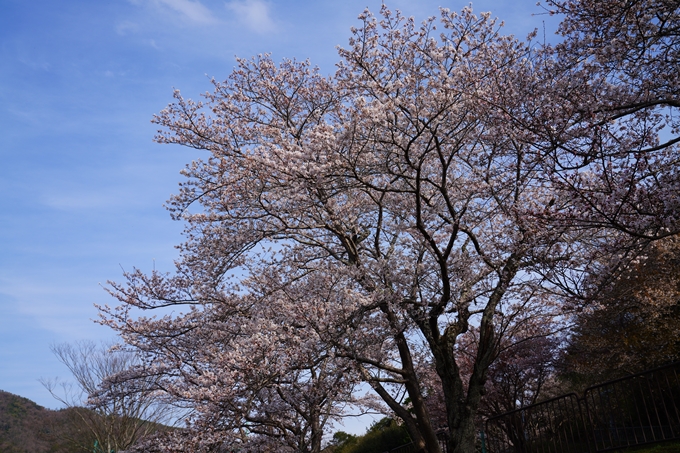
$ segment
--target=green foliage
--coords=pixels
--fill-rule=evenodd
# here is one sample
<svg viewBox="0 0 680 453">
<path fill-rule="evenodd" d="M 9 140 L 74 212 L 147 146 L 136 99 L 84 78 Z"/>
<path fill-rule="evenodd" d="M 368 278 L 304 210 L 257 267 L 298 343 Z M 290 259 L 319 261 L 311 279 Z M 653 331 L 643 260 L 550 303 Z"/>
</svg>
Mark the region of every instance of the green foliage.
<svg viewBox="0 0 680 453">
<path fill-rule="evenodd" d="M 26 414 L 27 410 L 26 406 L 31 404 L 31 402 L 22 398 L 12 398 L 7 406 L 7 414 L 12 417 L 19 419 L 23 418 Z"/>
<path fill-rule="evenodd" d="M 338 431 L 340 432 L 336 432 L 333 436 L 333 443 L 336 445 L 344 445 L 348 443 L 352 443 L 356 441 L 357 436 L 343 432 L 344 431 Z"/>
<path fill-rule="evenodd" d="M 324 452 L 329 453 L 338 453 L 343 451 L 351 445 L 355 444 L 357 440 L 357 436 L 347 433 L 343 431 L 339 431 L 334 433 L 333 437 L 328 446 L 324 450 Z"/>
<path fill-rule="evenodd" d="M 332 453 L 382 453 L 393 449 L 408 443 L 411 441 L 405 428 L 397 423 L 394 419 L 387 417 L 373 423 L 367 430 L 366 434 L 362 436 L 356 437 L 343 432 L 336 433 L 333 438 L 335 442 L 337 436 L 337 444 L 330 443 L 335 446 Z"/>
</svg>

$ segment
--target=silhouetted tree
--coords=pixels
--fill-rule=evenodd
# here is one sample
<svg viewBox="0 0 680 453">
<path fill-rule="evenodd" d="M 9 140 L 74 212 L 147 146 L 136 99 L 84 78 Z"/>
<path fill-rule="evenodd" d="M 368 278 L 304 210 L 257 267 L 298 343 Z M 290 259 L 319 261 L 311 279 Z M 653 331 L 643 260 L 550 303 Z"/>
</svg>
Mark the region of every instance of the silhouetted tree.
<svg viewBox="0 0 680 453">
<path fill-rule="evenodd" d="M 125 450 L 142 438 L 158 430 L 161 424 L 172 422 L 176 409 L 161 400 L 153 378 L 142 380 L 121 380 L 120 375 L 140 364 L 137 353 L 119 350 L 109 345 L 85 341 L 73 344 L 58 344 L 51 347 L 52 351 L 61 362 L 69 368 L 75 381 L 75 385 L 65 382 L 59 383 L 54 380 L 42 380 L 43 384 L 55 398 L 67 407 L 71 416 L 75 416 L 82 427 L 90 433 L 93 444 L 82 446 L 87 452 L 95 448 L 105 452 Z"/>
</svg>

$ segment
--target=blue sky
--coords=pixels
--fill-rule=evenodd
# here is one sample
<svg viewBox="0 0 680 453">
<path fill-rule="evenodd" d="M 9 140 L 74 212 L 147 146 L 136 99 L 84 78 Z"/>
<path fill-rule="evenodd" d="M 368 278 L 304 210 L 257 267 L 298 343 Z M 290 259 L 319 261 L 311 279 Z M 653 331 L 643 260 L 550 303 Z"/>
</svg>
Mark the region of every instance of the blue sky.
<svg viewBox="0 0 680 453">
<path fill-rule="evenodd" d="M 121 269 L 139 268 L 170 270 L 183 225 L 172 221 L 162 206 L 182 178 L 178 173 L 185 164 L 202 155 L 199 151 L 152 143 L 155 127 L 149 119 L 171 101 L 173 86 L 190 98 L 211 89 L 209 78 L 225 79 L 232 69 L 235 56 L 246 57 L 271 51 L 274 58 L 309 59 L 326 73 L 332 73 L 337 60 L 336 45 L 346 45 L 350 26 L 358 26 L 357 16 L 366 6 L 378 13 L 380 0 L 233 0 L 0 0 L 0 257 L 0 389 L 27 397 L 46 407 L 60 407 L 37 380 L 41 378 L 68 377 L 68 371 L 51 355 L 49 344 L 86 339 L 113 339 L 113 332 L 92 322 L 98 316 L 93 304 L 115 304 L 100 285 L 121 278 Z M 555 19 L 542 14 L 534 0 L 475 1 L 474 11 L 489 11 L 506 22 L 506 32 L 524 36 L 547 20 L 548 40 L 554 41 Z M 420 19 L 437 14 L 439 5 L 459 11 L 468 1 L 388 1 L 388 6 Z"/>
</svg>

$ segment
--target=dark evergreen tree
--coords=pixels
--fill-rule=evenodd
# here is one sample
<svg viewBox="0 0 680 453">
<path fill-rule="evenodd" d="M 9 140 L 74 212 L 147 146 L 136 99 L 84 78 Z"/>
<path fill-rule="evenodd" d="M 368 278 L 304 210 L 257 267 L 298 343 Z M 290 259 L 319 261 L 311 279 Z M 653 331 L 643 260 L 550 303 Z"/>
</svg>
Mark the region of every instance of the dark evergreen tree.
<svg viewBox="0 0 680 453">
<path fill-rule="evenodd" d="M 611 271 L 591 296 L 592 304 L 577 317 L 574 330 L 566 346 L 560 365 L 561 375 L 577 388 L 641 371 L 675 361 L 680 360 L 680 237 L 674 236 L 651 244 L 643 254 L 626 265 Z"/>
</svg>

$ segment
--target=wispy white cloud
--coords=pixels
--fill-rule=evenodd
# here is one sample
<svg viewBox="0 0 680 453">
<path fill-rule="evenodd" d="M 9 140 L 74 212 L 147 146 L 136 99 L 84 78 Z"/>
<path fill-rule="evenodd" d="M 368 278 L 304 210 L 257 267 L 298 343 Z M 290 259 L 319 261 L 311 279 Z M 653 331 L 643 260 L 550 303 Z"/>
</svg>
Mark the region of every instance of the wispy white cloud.
<svg viewBox="0 0 680 453">
<path fill-rule="evenodd" d="M 205 24 L 216 23 L 217 21 L 210 10 L 197 0 L 153 0 L 155 4 L 169 8 L 179 13 L 192 22 Z"/>
<path fill-rule="evenodd" d="M 276 25 L 270 16 L 269 4 L 261 0 L 234 0 L 226 4 L 227 8 L 235 13 L 239 21 L 258 33 L 267 33 L 276 31 Z"/>
<path fill-rule="evenodd" d="M 114 190 L 105 190 L 103 191 L 91 191 L 85 194 L 81 191 L 75 192 L 52 192 L 43 197 L 42 203 L 50 208 L 62 211 L 70 211 L 91 210 L 104 209 L 123 206 L 129 203 L 138 203 L 134 198 L 134 193 L 117 192 Z"/>
<path fill-rule="evenodd" d="M 20 56 L 18 59 L 19 62 L 25 65 L 34 70 L 50 71 L 52 69 L 52 65 L 48 62 L 35 60 L 33 58 L 25 56 Z"/>
<path fill-rule="evenodd" d="M 116 25 L 116 31 L 119 35 L 124 36 L 130 33 L 136 33 L 139 29 L 139 24 L 129 21 L 123 21 Z"/>
</svg>

